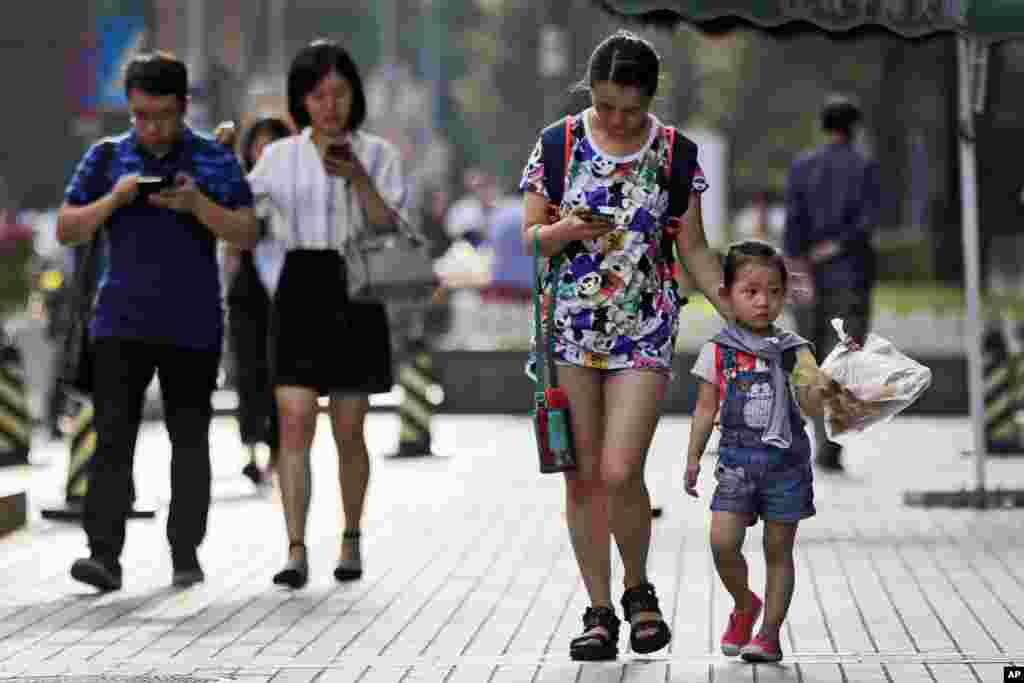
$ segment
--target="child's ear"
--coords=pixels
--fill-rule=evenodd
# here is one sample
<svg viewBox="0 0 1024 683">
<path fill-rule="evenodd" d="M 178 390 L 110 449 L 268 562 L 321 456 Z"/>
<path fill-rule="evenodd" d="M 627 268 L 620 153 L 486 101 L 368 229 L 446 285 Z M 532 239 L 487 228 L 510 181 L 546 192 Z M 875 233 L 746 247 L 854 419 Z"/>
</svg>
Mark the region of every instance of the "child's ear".
<svg viewBox="0 0 1024 683">
<path fill-rule="evenodd" d="M 719 298 L 724 300 L 729 297 L 730 290 L 724 285 L 720 285 L 718 290 L 718 294 Z"/>
</svg>

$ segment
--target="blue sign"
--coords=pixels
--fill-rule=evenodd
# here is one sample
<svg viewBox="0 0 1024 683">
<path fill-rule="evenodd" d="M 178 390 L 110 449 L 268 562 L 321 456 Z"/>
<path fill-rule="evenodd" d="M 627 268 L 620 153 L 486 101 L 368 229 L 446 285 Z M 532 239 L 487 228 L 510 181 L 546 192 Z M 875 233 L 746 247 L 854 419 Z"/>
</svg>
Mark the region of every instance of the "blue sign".
<svg viewBox="0 0 1024 683">
<path fill-rule="evenodd" d="M 128 104 L 124 93 L 123 70 L 127 61 L 141 49 L 146 38 L 146 25 L 144 16 L 121 16 L 101 16 L 97 28 L 96 90 L 94 106 L 98 109 L 124 109 Z"/>
</svg>

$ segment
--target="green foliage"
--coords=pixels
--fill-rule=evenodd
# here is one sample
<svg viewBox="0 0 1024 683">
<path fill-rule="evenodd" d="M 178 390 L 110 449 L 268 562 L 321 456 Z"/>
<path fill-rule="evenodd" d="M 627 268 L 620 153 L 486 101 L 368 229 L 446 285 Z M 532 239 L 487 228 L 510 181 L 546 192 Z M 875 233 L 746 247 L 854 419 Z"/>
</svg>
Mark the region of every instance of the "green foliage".
<svg viewBox="0 0 1024 683">
<path fill-rule="evenodd" d="M 885 283 L 911 283 L 930 282 L 935 280 L 935 267 L 933 261 L 933 252 L 928 243 L 911 239 L 901 239 L 899 240 L 882 240 L 876 248 L 879 281 Z"/>
</svg>

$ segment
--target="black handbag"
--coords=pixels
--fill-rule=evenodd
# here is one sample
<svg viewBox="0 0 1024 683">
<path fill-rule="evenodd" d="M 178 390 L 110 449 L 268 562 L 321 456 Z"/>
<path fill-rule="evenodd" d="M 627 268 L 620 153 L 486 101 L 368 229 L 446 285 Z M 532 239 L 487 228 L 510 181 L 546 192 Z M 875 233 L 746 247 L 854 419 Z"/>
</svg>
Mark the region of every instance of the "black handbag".
<svg viewBox="0 0 1024 683">
<path fill-rule="evenodd" d="M 68 391 L 82 395 L 90 395 L 93 389 L 93 363 L 90 330 L 97 291 L 99 257 L 105 226 L 101 225 L 88 243 L 74 247 L 74 271 L 69 291 L 69 314 L 62 346 L 58 382 Z M 96 173 L 97 179 L 103 179 L 107 172 L 113 153 L 113 142 L 101 144 Z"/>
</svg>

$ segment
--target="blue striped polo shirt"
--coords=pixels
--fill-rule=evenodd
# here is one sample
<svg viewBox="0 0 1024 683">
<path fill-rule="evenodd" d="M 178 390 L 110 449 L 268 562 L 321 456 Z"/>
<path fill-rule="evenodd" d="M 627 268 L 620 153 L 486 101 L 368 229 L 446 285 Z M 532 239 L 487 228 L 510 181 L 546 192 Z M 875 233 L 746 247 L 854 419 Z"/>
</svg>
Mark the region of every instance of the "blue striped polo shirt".
<svg viewBox="0 0 1024 683">
<path fill-rule="evenodd" d="M 215 235 L 192 215 L 156 207 L 141 199 L 114 212 L 107 224 L 105 268 L 101 274 L 91 332 L 93 339 L 109 337 L 167 344 L 199 350 L 220 350 L 223 333 L 223 317 Z M 227 209 L 253 206 L 253 195 L 233 152 L 212 139 L 185 127 L 180 139 L 164 158 L 157 158 L 138 144 L 134 131 L 100 141 L 90 148 L 76 169 L 64 195 L 69 205 L 87 205 L 109 192 L 119 177 L 126 174 L 173 175 L 181 171 L 193 177 L 204 195 Z M 115 145 L 105 174 L 100 167 L 101 145 L 108 143 Z"/>
</svg>

